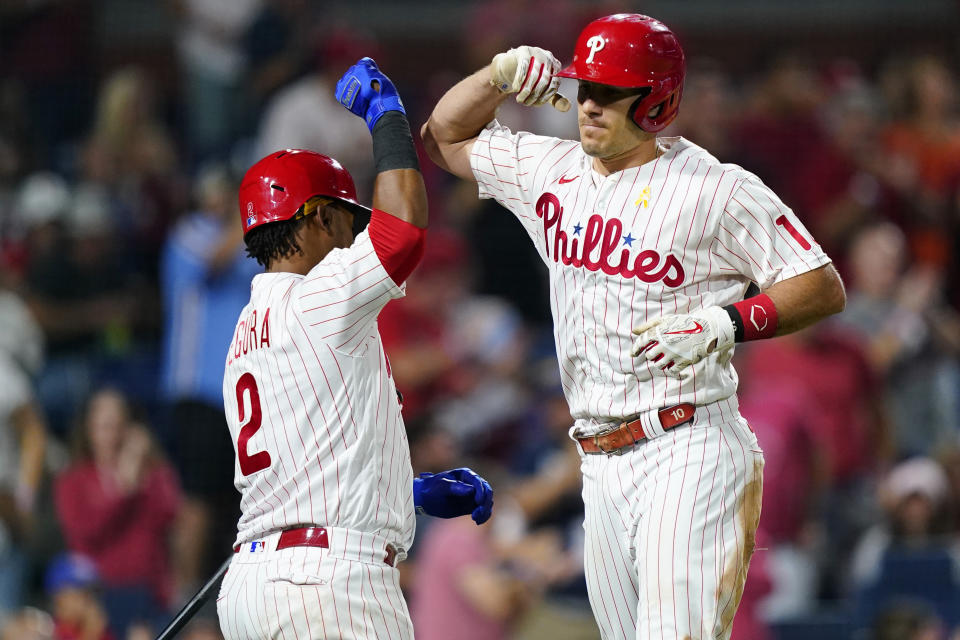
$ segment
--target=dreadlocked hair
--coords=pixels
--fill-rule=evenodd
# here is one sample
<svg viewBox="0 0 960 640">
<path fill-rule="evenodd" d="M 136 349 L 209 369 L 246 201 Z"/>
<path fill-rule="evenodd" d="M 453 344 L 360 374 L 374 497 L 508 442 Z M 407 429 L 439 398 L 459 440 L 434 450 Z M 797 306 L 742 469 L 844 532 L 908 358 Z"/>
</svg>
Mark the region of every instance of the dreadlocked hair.
<svg viewBox="0 0 960 640">
<path fill-rule="evenodd" d="M 245 237 L 247 255 L 257 260 L 260 265 L 268 267 L 270 262 L 291 256 L 295 254 L 302 254 L 303 252 L 296 239 L 296 235 L 305 222 L 306 218 L 297 218 L 289 220 L 274 222 L 258 227 L 248 232 Z"/>
</svg>

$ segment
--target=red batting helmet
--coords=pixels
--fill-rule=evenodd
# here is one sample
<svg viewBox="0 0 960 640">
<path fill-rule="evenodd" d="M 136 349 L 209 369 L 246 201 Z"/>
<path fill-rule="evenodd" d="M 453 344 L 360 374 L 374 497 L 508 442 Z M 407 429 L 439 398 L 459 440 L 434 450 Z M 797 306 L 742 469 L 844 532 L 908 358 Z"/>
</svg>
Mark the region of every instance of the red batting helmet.
<svg viewBox="0 0 960 640">
<path fill-rule="evenodd" d="M 627 88 L 650 87 L 651 91 L 632 105 L 629 117 L 642 129 L 649 132 L 661 131 L 677 116 L 685 72 L 685 57 L 679 41 L 666 25 L 655 19 L 639 14 L 617 14 L 598 19 L 587 25 L 578 37 L 572 63 L 556 75 L 602 84 Z M 648 114 L 651 109 L 663 104 L 652 118 Z"/>
<path fill-rule="evenodd" d="M 370 209 L 358 203 L 353 179 L 345 168 L 333 158 L 308 150 L 288 149 L 272 153 L 255 163 L 245 174 L 239 188 L 239 205 L 244 234 L 257 227 L 267 223 L 292 219 L 303 204 L 316 195 L 335 198 L 353 212 L 369 217 Z"/>
</svg>

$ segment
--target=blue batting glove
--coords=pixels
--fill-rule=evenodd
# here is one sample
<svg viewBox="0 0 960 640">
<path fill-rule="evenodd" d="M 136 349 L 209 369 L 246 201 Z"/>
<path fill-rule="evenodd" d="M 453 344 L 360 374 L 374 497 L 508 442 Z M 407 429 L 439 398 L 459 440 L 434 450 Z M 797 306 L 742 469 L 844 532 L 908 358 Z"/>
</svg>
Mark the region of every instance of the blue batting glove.
<svg viewBox="0 0 960 640">
<path fill-rule="evenodd" d="M 364 57 L 346 71 L 337 83 L 335 94 L 337 101 L 354 114 L 364 118 L 371 133 L 377 121 L 388 111 L 398 111 L 405 114 L 404 106 L 392 81 L 380 71 L 375 62 L 370 57 Z M 374 80 L 379 83 L 378 90 L 373 87 Z"/>
<path fill-rule="evenodd" d="M 413 482 L 414 504 L 419 513 L 442 518 L 451 518 L 469 514 L 478 525 L 488 520 L 492 513 L 493 503 L 493 491 L 488 482 L 468 468 L 459 468 L 435 474 L 422 472 Z"/>
</svg>

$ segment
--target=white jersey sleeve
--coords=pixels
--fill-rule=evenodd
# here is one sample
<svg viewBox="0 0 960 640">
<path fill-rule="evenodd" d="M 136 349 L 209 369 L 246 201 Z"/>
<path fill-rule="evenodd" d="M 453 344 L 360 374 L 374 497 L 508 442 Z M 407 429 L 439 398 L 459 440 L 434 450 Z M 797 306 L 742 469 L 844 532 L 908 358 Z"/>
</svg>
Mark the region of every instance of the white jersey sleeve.
<svg viewBox="0 0 960 640">
<path fill-rule="evenodd" d="M 471 168 L 479 186 L 479 198 L 494 198 L 514 214 L 534 240 L 542 239 L 544 234 L 542 221 L 536 215 L 534 207 L 552 167 L 575 148 L 579 147 L 580 143 L 523 132 L 514 133 L 494 119 L 479 135 L 473 145 L 471 155 Z"/>
<path fill-rule="evenodd" d="M 763 290 L 775 283 L 828 264 L 830 260 L 790 208 L 785 205 L 776 194 L 752 174 L 748 174 L 733 193 L 723 209 L 712 250 L 715 255 L 725 261 L 731 268 L 754 282 Z"/>
<path fill-rule="evenodd" d="M 350 248 L 333 250 L 308 273 L 299 289 L 299 303 L 305 322 L 319 338 L 330 343 L 333 348 L 351 355 L 363 343 L 373 329 L 379 312 L 390 300 L 404 296 L 405 284 L 397 285 L 385 270 L 366 230 L 359 234 Z"/>
</svg>

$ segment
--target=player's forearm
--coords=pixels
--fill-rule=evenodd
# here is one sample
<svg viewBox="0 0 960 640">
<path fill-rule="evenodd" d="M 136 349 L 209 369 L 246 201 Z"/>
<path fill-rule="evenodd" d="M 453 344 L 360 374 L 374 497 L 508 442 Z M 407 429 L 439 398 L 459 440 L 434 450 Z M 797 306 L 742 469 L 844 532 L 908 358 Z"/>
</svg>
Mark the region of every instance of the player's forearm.
<svg viewBox="0 0 960 640">
<path fill-rule="evenodd" d="M 500 92 L 490 81 L 490 69 L 489 65 L 464 79 L 447 91 L 437 104 L 422 131 L 424 140 L 437 145 L 451 145 L 476 137 L 486 124 L 493 120 L 496 110 L 510 94 Z"/>
<path fill-rule="evenodd" d="M 496 110 L 510 94 L 501 92 L 490 83 L 490 67 L 488 66 L 466 78 L 453 87 L 441 98 L 427 122 L 422 127 L 421 134 L 425 150 L 433 162 L 443 169 L 467 180 L 474 180 L 470 164 L 470 156 L 474 142 L 487 123 L 494 119 Z"/>
<path fill-rule="evenodd" d="M 421 174 L 409 124 L 404 114 L 393 110 L 379 119 L 372 132 L 373 148 L 377 173 L 374 186 L 373 207 L 390 214 L 421 229 L 426 228 L 428 223 L 428 211 L 425 185 Z"/>
<path fill-rule="evenodd" d="M 845 305 L 846 299 L 843 285 L 837 272 L 831 263 L 819 268 L 777 283 L 763 291 L 772 301 L 776 308 L 778 320 L 776 335 L 785 335 L 802 329 L 830 315 L 841 312 Z"/>
<path fill-rule="evenodd" d="M 373 204 L 374 208 L 388 213 L 420 228 L 426 228 L 428 224 L 428 211 L 426 193 L 422 175 L 418 169 L 395 169 L 379 173 L 376 178 L 374 187 Z"/>
</svg>

